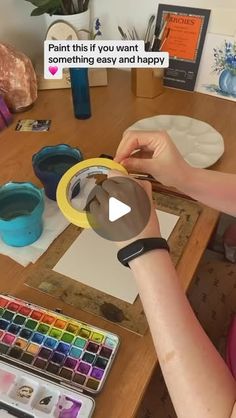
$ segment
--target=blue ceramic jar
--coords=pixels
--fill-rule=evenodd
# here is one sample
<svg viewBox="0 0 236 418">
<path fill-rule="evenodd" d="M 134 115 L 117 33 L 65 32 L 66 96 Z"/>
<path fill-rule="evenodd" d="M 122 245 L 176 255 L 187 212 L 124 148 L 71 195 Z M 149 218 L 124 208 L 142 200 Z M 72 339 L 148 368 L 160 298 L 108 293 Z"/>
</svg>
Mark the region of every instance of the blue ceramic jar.
<svg viewBox="0 0 236 418">
<path fill-rule="evenodd" d="M 221 73 L 219 80 L 219 85 L 221 90 L 226 93 L 230 95 L 236 96 L 236 74 L 233 74 L 230 70 L 226 69 Z"/>
<path fill-rule="evenodd" d="M 44 147 L 37 153 L 32 157 L 32 162 L 34 171 L 36 175 L 40 180 L 44 186 L 46 196 L 51 199 L 56 201 L 56 192 L 57 186 L 61 178 L 68 169 L 79 162 L 83 160 L 83 157 L 81 151 L 66 144 L 61 144 L 54 146 L 48 146 Z"/>
<path fill-rule="evenodd" d="M 3 241 L 8 245 L 17 247 L 21 247 L 32 244 L 34 242 L 40 237 L 43 229 L 43 224 L 42 217 L 44 209 L 44 195 L 43 191 L 35 186 L 31 183 L 24 183 L 10 182 L 0 187 L 0 235 Z"/>
</svg>

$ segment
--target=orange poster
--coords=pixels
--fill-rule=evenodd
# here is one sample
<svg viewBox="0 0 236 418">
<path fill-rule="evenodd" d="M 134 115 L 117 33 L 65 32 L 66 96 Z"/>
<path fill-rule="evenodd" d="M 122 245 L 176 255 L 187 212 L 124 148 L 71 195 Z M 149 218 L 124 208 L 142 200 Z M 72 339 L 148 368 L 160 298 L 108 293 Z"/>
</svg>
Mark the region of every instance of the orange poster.
<svg viewBox="0 0 236 418">
<path fill-rule="evenodd" d="M 196 60 L 198 49 L 204 18 L 203 16 L 186 15 L 182 14 L 174 13 L 170 13 L 165 16 L 168 22 L 162 39 L 162 45 L 161 50 L 164 51 L 169 52 L 171 59 L 185 60 L 195 62 Z"/>
<path fill-rule="evenodd" d="M 164 85 L 170 87 L 193 91 L 195 86 L 199 66 L 210 16 L 210 10 L 206 9 L 178 6 L 173 5 L 159 4 L 156 25 L 155 34 L 158 41 L 156 44 L 162 52 L 169 52 L 169 68 L 166 69 L 164 75 Z"/>
</svg>

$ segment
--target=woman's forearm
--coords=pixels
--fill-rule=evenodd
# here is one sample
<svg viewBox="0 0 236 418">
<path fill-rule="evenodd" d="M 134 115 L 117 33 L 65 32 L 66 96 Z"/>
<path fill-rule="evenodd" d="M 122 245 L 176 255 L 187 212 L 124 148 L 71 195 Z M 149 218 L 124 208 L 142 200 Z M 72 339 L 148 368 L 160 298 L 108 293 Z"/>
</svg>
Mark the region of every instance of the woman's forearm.
<svg viewBox="0 0 236 418">
<path fill-rule="evenodd" d="M 182 178 L 181 182 L 176 187 L 186 194 L 203 203 L 210 207 L 231 215 L 236 217 L 236 175 L 223 173 L 210 170 L 191 168 L 187 176 Z"/>
<path fill-rule="evenodd" d="M 168 253 L 163 250 L 154 250 L 129 263 L 138 284 L 139 292 L 150 327 L 161 368 L 172 400 L 179 418 L 230 418 L 236 398 L 235 382 L 227 367 L 196 319 L 184 293 L 181 287 Z"/>
</svg>

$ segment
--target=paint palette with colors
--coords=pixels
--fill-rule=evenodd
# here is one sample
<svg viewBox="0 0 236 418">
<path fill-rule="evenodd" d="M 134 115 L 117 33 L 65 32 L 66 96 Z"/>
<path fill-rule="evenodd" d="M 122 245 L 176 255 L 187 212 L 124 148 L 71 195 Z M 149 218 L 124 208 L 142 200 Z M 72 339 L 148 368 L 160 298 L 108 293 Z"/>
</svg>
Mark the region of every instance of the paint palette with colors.
<svg viewBox="0 0 236 418">
<path fill-rule="evenodd" d="M 100 391 L 106 379 L 118 349 L 119 339 L 116 335 L 63 315 L 3 294 L 0 298 L 0 359 L 6 362 L 37 374 L 60 384 L 95 394 Z"/>
</svg>

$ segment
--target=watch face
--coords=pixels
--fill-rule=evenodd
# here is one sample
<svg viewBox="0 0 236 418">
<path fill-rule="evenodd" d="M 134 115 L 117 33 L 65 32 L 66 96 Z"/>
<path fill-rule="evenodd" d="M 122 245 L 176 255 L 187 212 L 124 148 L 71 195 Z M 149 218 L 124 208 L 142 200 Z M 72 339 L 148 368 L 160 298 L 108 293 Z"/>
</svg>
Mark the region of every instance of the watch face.
<svg viewBox="0 0 236 418">
<path fill-rule="evenodd" d="M 129 260 L 137 257 L 142 254 L 144 250 L 144 246 L 142 242 L 141 241 L 137 241 L 131 244 L 132 248 L 127 249 L 127 254 L 124 255 L 124 261 L 129 261 Z"/>
<path fill-rule="evenodd" d="M 124 265 L 128 267 L 129 262 L 139 256 L 149 251 L 156 249 L 164 249 L 168 251 L 169 251 L 169 247 L 165 239 L 164 239 L 160 237 L 154 237 L 152 238 L 142 239 L 135 241 L 122 249 L 118 252 L 118 258 L 120 262 Z"/>
</svg>

